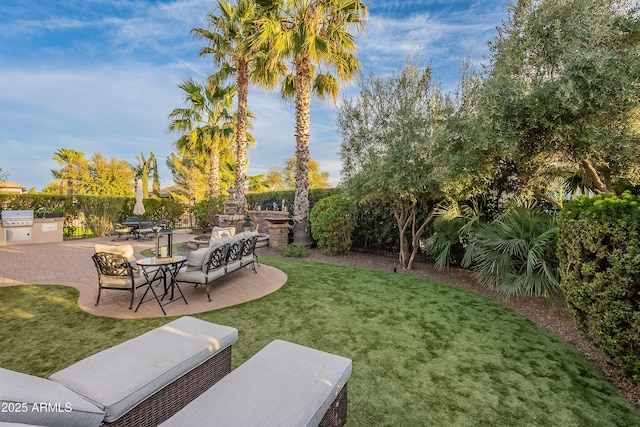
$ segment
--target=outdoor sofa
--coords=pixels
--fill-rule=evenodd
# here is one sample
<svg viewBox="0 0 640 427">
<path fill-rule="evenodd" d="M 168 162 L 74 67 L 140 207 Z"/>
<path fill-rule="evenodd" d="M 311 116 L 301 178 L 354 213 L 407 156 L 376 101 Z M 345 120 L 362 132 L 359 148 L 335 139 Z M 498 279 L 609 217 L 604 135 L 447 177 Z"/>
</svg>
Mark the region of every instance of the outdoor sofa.
<svg viewBox="0 0 640 427">
<path fill-rule="evenodd" d="M 176 275 L 176 281 L 191 283 L 197 285 L 205 285 L 208 300 L 211 301 L 209 285 L 219 279 L 250 265 L 256 274 L 257 256 L 255 252 L 258 235 L 256 231 L 250 231 L 233 234 L 226 232 L 216 234 L 217 230 L 213 230 L 208 247 L 191 251 L 185 264 Z"/>
</svg>

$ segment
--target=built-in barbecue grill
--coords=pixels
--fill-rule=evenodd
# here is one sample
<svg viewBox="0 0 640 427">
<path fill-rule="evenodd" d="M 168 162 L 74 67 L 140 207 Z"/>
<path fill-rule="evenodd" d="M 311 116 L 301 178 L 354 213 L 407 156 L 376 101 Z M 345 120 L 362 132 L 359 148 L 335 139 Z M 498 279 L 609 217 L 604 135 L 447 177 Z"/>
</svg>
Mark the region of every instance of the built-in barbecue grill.
<svg viewBox="0 0 640 427">
<path fill-rule="evenodd" d="M 6 228 L 15 227 L 29 227 L 33 225 L 34 221 L 34 210 L 3 210 L 1 216 L 2 222 L 2 226 Z"/>
<path fill-rule="evenodd" d="M 4 230 L 4 242 L 24 242 L 32 240 L 32 227 L 34 223 L 34 210 L 3 210 L 1 214 L 2 226 Z"/>
</svg>

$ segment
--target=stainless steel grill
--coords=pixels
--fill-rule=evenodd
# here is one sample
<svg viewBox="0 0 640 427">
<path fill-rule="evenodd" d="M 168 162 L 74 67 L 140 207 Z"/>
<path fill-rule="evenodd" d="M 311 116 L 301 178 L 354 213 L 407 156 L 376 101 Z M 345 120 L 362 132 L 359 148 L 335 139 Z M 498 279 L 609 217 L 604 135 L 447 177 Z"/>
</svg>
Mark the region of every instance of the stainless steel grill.
<svg viewBox="0 0 640 427">
<path fill-rule="evenodd" d="M 29 227 L 33 225 L 34 221 L 34 210 L 3 210 L 1 214 L 2 224 L 3 228 L 20 227 Z"/>
</svg>

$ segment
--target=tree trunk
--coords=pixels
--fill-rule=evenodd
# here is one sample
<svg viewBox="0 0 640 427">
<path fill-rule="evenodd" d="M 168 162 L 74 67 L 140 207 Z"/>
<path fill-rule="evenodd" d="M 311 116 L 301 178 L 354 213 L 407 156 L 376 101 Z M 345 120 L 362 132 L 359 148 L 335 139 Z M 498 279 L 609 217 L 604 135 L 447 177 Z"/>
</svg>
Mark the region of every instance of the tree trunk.
<svg viewBox="0 0 640 427">
<path fill-rule="evenodd" d="M 581 165 L 585 170 L 587 174 L 592 180 L 596 188 L 601 192 L 607 194 L 615 194 L 615 192 L 611 185 L 610 179 L 606 179 L 603 181 L 595 168 L 589 160 L 582 160 Z M 606 184 L 608 180 L 608 185 Z"/>
<path fill-rule="evenodd" d="M 415 209 L 413 209 L 401 198 L 396 206 L 392 204 L 392 207 L 399 231 L 399 263 L 402 269 L 406 269 L 409 256 L 408 248 L 409 244 L 405 236 L 407 227 L 412 220 L 412 217 L 415 216 Z"/>
<path fill-rule="evenodd" d="M 561 201 L 554 200 L 554 199 L 538 191 L 534 191 L 534 197 L 539 200 L 544 200 L 546 201 L 555 207 L 561 210 L 563 206 Z"/>
<path fill-rule="evenodd" d="M 236 145 L 236 161 L 235 180 L 236 198 L 241 214 L 245 214 L 246 199 L 245 194 L 246 166 L 247 140 L 247 108 L 248 86 L 248 62 L 243 60 L 237 64 L 237 84 L 238 88 L 237 107 L 237 122 Z"/>
<path fill-rule="evenodd" d="M 310 58 L 303 58 L 296 61 L 295 90 L 296 116 L 296 183 L 294 203 L 293 227 L 294 243 L 309 246 L 312 242 L 310 233 L 308 188 L 309 184 L 309 158 L 311 91 Z"/>
<path fill-rule="evenodd" d="M 220 193 L 220 188 L 219 165 L 220 162 L 219 157 L 219 144 L 216 139 L 211 145 L 210 152 L 210 167 L 209 180 L 210 198 L 215 199 L 219 197 Z"/>
<path fill-rule="evenodd" d="M 407 264 L 407 270 L 413 270 L 413 264 L 417 256 L 418 252 L 420 248 L 420 240 L 423 233 L 426 228 L 431 222 L 435 216 L 436 209 L 432 209 L 429 215 L 417 230 L 415 230 L 415 214 L 414 216 L 414 220 L 412 228 L 412 251 L 411 255 Z"/>
</svg>

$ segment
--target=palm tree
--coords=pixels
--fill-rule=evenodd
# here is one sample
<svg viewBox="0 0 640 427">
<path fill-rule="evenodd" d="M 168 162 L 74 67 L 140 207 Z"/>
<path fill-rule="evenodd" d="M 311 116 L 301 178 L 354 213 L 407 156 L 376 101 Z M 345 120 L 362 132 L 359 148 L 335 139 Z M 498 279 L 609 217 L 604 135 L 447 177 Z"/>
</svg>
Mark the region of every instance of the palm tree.
<svg viewBox="0 0 640 427">
<path fill-rule="evenodd" d="M 296 187 L 294 203 L 294 242 L 307 245 L 311 243 L 309 220 L 309 202 L 308 198 L 309 174 L 310 115 L 312 92 L 322 99 L 329 96 L 336 102 L 338 97 L 340 80 L 352 80 L 360 65 L 354 53 L 356 49 L 354 37 L 349 31 L 352 27 L 358 30 L 363 29 L 368 13 L 366 6 L 362 1 L 354 0 L 257 0 L 265 12 L 256 21 L 257 32 L 255 34 L 254 44 L 271 49 L 268 58 L 278 58 L 290 60 L 293 67 L 290 74 L 284 77 L 281 94 L 285 97 L 295 97 L 296 115 Z M 276 72 L 275 61 L 267 64 Z"/>
<path fill-rule="evenodd" d="M 191 79 L 188 79 L 178 86 L 185 92 L 185 101 L 189 108 L 176 108 L 169 115 L 170 120 L 169 131 L 182 134 L 176 142 L 176 147 L 182 151 L 191 150 L 203 153 L 208 153 L 210 157 L 209 168 L 209 198 L 216 198 L 221 194 L 220 161 L 221 152 L 229 149 L 232 143 L 233 129 L 233 116 L 229 111 L 235 90 L 233 87 L 216 87 L 213 91 Z"/>
<path fill-rule="evenodd" d="M 73 183 L 77 178 L 79 165 L 85 161 L 84 154 L 73 149 L 63 149 L 61 148 L 56 151 L 53 159 L 57 161 L 61 166 L 61 170 L 50 170 L 55 179 L 60 179 L 60 194 L 64 193 L 63 187 L 66 182 L 67 195 L 73 195 Z"/>
<path fill-rule="evenodd" d="M 200 52 L 200 56 L 212 55 L 214 64 L 221 69 L 209 78 L 210 87 L 214 88 L 231 77 L 235 77 L 237 88 L 237 118 L 235 162 L 235 179 L 236 199 L 243 202 L 238 205 L 245 206 L 246 159 L 248 140 L 248 119 L 249 115 L 247 106 L 248 86 L 250 82 L 259 83 L 268 88 L 275 85 L 279 76 L 274 73 L 263 73 L 258 58 L 259 48 L 250 43 L 254 27 L 253 23 L 260 11 L 254 0 L 238 0 L 234 2 L 227 0 L 218 0 L 218 6 L 219 14 L 212 13 L 207 15 L 209 29 L 201 28 L 192 29 L 192 34 L 208 42 L 209 46 L 202 48 Z"/>
</svg>

